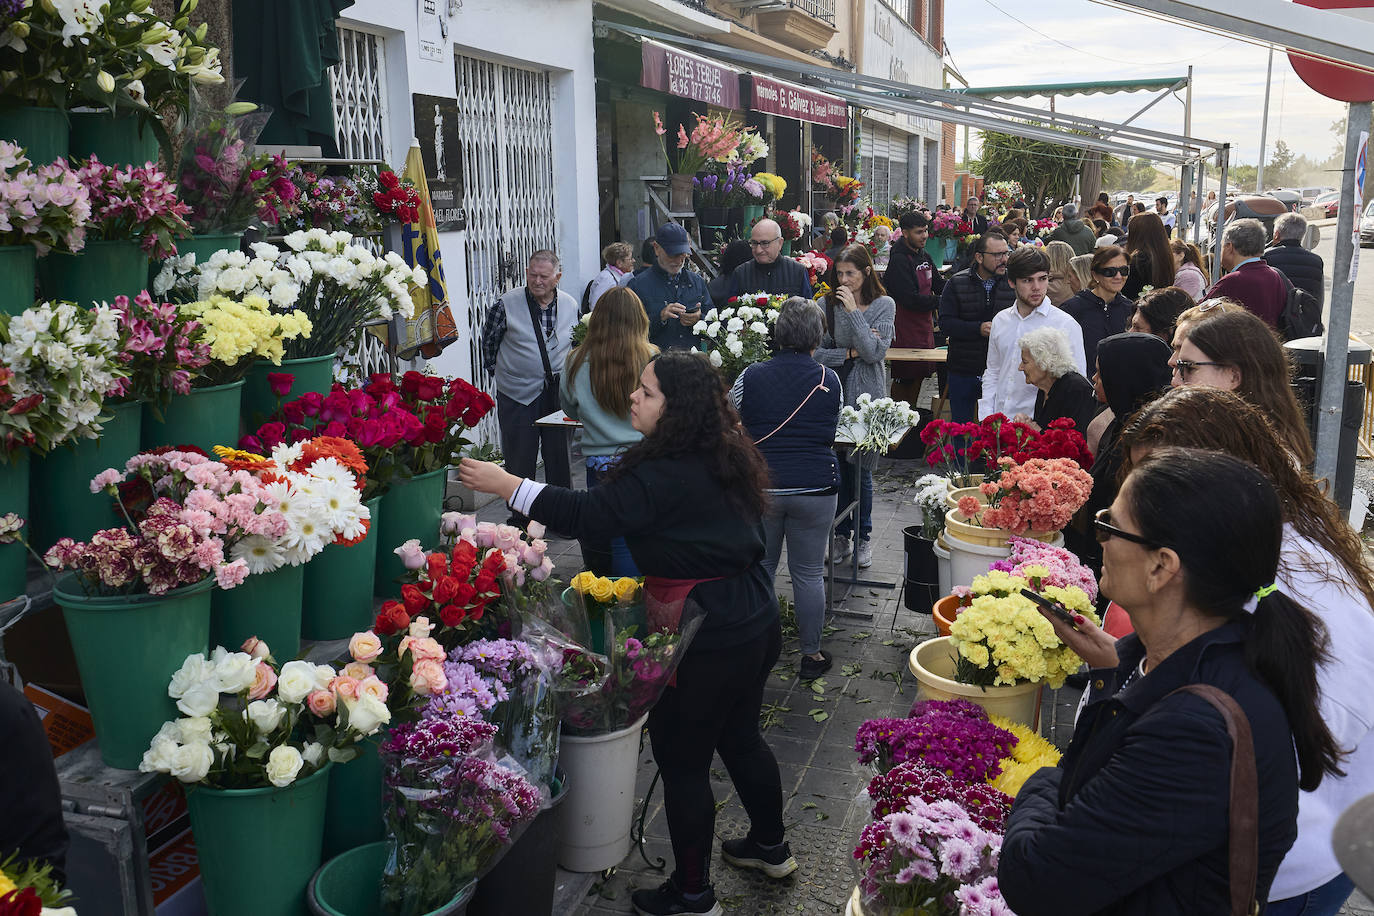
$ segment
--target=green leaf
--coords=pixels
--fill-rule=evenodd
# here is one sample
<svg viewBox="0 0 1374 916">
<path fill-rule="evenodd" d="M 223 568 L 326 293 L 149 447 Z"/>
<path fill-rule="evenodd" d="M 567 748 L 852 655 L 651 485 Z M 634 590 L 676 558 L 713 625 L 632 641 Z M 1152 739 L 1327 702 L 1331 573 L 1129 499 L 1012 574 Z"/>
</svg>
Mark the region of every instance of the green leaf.
<svg viewBox="0 0 1374 916">
<path fill-rule="evenodd" d="M 845 677 L 853 677 L 862 673 L 862 666 L 857 663 L 852 663 L 844 666 L 841 670 L 841 675 Z"/>
<path fill-rule="evenodd" d="M 806 802 L 801 805 L 801 810 L 805 810 L 816 809 L 817 805 L 813 802 Z"/>
<path fill-rule="evenodd" d="M 824 821 L 829 819 L 829 815 L 822 811 L 817 811 L 815 816 L 815 820 L 819 822 Z"/>
<path fill-rule="evenodd" d="M 857 641 L 870 638 L 873 634 L 869 632 L 859 632 L 851 635 L 851 639 Z"/>
<path fill-rule="evenodd" d="M 829 718 L 829 713 L 819 708 L 817 708 L 810 711 L 809 715 L 815 722 L 819 723 L 824 721 Z"/>
</svg>

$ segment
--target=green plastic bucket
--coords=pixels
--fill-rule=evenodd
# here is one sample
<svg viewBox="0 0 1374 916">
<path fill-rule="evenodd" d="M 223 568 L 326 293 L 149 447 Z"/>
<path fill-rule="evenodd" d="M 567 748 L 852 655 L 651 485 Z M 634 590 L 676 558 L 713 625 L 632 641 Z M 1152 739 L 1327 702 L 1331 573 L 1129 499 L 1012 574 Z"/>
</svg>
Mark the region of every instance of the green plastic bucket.
<svg viewBox="0 0 1374 916">
<path fill-rule="evenodd" d="M 187 802 L 209 916 L 298 916 L 307 912 L 307 889 L 322 860 L 322 829 L 332 763 L 284 788 L 216 789 L 196 786 L 188 787 Z"/>
<path fill-rule="evenodd" d="M 44 506 L 31 520 L 30 532 L 31 544 L 41 553 L 63 536 L 86 542 L 97 530 L 128 525 L 111 496 L 104 492 L 91 493 L 90 482 L 97 474 L 111 467 L 123 471 L 126 461 L 139 451 L 142 404 L 136 400 L 106 406 L 111 415 L 98 439 L 83 439 L 33 459 L 31 475 L 31 504 Z"/>
<path fill-rule="evenodd" d="M 10 453 L 8 462 L 0 463 L 0 514 L 12 512 L 31 522 L 29 515 L 29 493 L 30 463 L 28 450 L 21 447 Z M 26 593 L 26 573 L 27 551 L 22 543 L 0 545 L 0 603 Z"/>
<path fill-rule="evenodd" d="M 231 233 L 214 233 L 196 234 L 188 238 L 177 240 L 176 245 L 178 255 L 194 254 L 198 265 L 209 260 L 212 255 L 221 250 L 240 251 L 242 232 Z"/>
<path fill-rule="evenodd" d="M 169 681 L 189 655 L 207 651 L 212 577 L 163 595 L 85 596 L 73 573 L 60 577 L 54 589 L 54 601 L 62 608 L 104 763 L 119 769 L 136 769 L 152 738 L 165 722 L 181 716 L 167 692 Z"/>
<path fill-rule="evenodd" d="M 327 640 L 347 638 L 357 632 L 369 629 L 374 621 L 374 591 L 381 496 L 365 502 L 371 513 L 371 526 L 367 537 L 360 543 L 349 546 L 330 545 L 305 566 L 301 635 L 308 640 Z"/>
<path fill-rule="evenodd" d="M 337 856 L 324 865 L 310 881 L 308 900 L 312 916 L 380 916 L 380 897 L 382 874 L 389 855 L 389 841 L 381 841 L 356 847 Z M 476 882 L 470 882 L 446 905 L 422 916 L 460 916 L 476 890 Z"/>
<path fill-rule="evenodd" d="M 88 159 L 93 153 L 103 164 L 124 166 L 129 165 L 141 167 L 150 162 L 157 165 L 160 154 L 158 140 L 151 126 L 143 124 L 141 118 L 127 114 L 115 116 L 107 112 L 70 112 L 69 154 L 72 159 Z"/>
<path fill-rule="evenodd" d="M 115 241 L 88 240 L 83 250 L 75 254 L 53 251 L 38 261 L 38 272 L 45 298 L 71 301 L 86 308 L 96 302 L 113 302 L 117 296 L 124 295 L 133 298 L 148 287 L 149 259 L 136 241 L 121 240 Z"/>
<path fill-rule="evenodd" d="M 240 400 L 244 382 L 240 380 L 226 385 L 192 389 L 188 395 L 174 395 L 159 419 L 151 405 L 144 404 L 140 444 L 146 450 L 165 445 L 195 445 L 213 456 L 212 448 L 216 445 L 236 447 L 239 437 Z"/>
<path fill-rule="evenodd" d="M 378 750 L 384 732 L 379 733 L 356 744 L 359 755 L 346 763 L 336 764 L 331 777 L 324 828 L 324 854 L 327 859 L 359 846 L 383 840 L 385 836 L 383 817 L 383 769 Z"/>
<path fill-rule="evenodd" d="M 230 590 L 215 589 L 212 600 L 211 644 L 235 651 L 251 636 L 256 636 L 267 643 L 275 659 L 281 664 L 296 657 L 300 649 L 302 595 L 305 566 L 283 566 L 275 571 L 248 576 L 240 585 Z"/>
<path fill-rule="evenodd" d="M 60 109 L 25 106 L 0 109 L 0 137 L 12 140 L 26 150 L 26 155 L 34 166 L 49 164 L 59 158 L 67 157 L 69 152 L 69 125 L 65 112 Z"/>
<path fill-rule="evenodd" d="M 439 524 L 447 479 L 447 467 L 408 479 L 396 479 L 382 498 L 377 536 L 375 589 L 377 594 L 393 598 L 401 596 L 401 584 L 398 580 L 407 571 L 393 550 L 409 539 L 417 539 L 423 547 L 437 543 L 439 536 Z"/>
<path fill-rule="evenodd" d="M 36 299 L 36 250 L 31 244 L 0 245 L 0 312 L 11 315 L 16 315 L 33 306 Z"/>
<path fill-rule="evenodd" d="M 282 360 L 279 366 L 262 359 L 257 360 L 249 370 L 245 380 L 241 411 L 248 430 L 256 430 L 278 409 L 279 405 L 300 397 L 308 392 L 329 393 L 333 380 L 334 356 L 330 354 L 324 356 Z M 286 396 L 279 399 L 272 391 L 267 375 L 277 373 L 289 373 L 295 378 Z"/>
</svg>

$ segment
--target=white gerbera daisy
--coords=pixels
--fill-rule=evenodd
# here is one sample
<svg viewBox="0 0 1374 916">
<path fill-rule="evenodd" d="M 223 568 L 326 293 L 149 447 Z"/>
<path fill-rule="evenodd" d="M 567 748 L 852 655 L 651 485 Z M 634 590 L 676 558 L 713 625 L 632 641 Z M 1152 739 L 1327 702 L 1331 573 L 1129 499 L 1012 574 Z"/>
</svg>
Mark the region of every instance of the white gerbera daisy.
<svg viewBox="0 0 1374 916">
<path fill-rule="evenodd" d="M 242 559 L 246 562 L 250 576 L 273 571 L 281 567 L 285 561 L 285 555 L 280 545 L 271 539 L 260 535 L 249 535 L 233 546 L 231 553 L 233 560 Z"/>
</svg>

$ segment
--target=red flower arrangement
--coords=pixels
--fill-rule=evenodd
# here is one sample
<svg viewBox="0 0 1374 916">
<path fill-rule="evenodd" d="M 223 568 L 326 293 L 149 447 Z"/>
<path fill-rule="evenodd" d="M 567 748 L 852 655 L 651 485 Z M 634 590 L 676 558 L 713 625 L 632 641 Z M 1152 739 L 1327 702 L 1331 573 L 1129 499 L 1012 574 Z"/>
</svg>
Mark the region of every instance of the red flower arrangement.
<svg viewBox="0 0 1374 916">
<path fill-rule="evenodd" d="M 500 596 L 500 576 L 505 569 L 505 557 L 499 549 L 489 548 L 484 559 L 479 563 L 477 548 L 465 539 L 460 539 L 450 553 L 430 552 L 417 572 L 417 581 L 402 586 L 402 601 L 390 600 L 382 605 L 374 622 L 374 632 L 382 636 L 390 636 L 408 628 L 412 619 L 421 616 L 440 619 L 446 628 L 456 628 L 481 620 L 489 604 Z"/>
<path fill-rule="evenodd" d="M 1024 423 L 1011 421 L 1004 414 L 998 413 L 989 416 L 979 423 L 959 423 L 935 419 L 922 429 L 920 436 L 927 448 L 925 459 L 928 466 L 949 465 L 959 477 L 970 474 L 975 463 L 985 465 L 988 471 L 994 471 L 1003 457 L 1008 457 L 1020 465 L 1032 459 L 1070 459 L 1081 467 L 1090 467 L 1093 458 L 1082 435 L 1077 431 L 1071 419 L 1061 418 L 1051 422 L 1047 429 L 1039 433 Z"/>
<path fill-rule="evenodd" d="M 372 203 L 383 216 L 394 217 L 396 221 L 404 223 L 417 222 L 420 202 L 419 194 L 413 183 L 401 180 L 395 173 L 389 170 L 382 170 L 377 175 L 377 189 L 371 195 Z"/>
<path fill-rule="evenodd" d="M 399 394 L 401 405 L 421 421 L 423 428 L 422 442 L 412 438 L 405 440 L 411 451 L 398 463 L 412 475 L 418 475 L 449 466 L 467 443 L 462 433 L 478 424 L 495 405 L 491 396 L 462 379 L 446 379 L 409 370 L 402 377 L 398 386 L 393 378 L 386 374 L 374 374 L 364 390 L 373 397 L 386 398 L 393 394 Z"/>
</svg>

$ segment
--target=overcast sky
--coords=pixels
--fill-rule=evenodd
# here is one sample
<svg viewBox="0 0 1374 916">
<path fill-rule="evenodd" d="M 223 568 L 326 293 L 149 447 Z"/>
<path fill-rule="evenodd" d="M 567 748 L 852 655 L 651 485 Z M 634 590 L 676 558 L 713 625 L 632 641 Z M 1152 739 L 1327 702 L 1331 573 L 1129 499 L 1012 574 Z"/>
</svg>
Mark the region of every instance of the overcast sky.
<svg viewBox="0 0 1374 916">
<path fill-rule="evenodd" d="M 1193 136 L 1232 143 L 1232 162 L 1255 163 L 1258 157 L 1267 54 L 1264 48 L 1086 0 L 961 0 L 946 3 L 946 41 L 954 63 L 972 87 L 1184 76 L 1193 64 Z M 1344 117 L 1345 105 L 1318 95 L 1299 80 L 1284 53 L 1275 52 L 1267 145 L 1271 156 L 1275 141 L 1281 137 L 1294 151 L 1319 160 L 1332 153 L 1335 141 L 1328 128 L 1333 120 Z M 1055 105 L 1059 111 L 1121 122 L 1151 100 L 1152 92 L 1059 98 Z M 1181 101 L 1166 97 L 1134 123 L 1153 129 L 1182 133 L 1184 107 Z M 1048 100 L 1038 97 L 1015 103 L 1047 109 Z"/>
</svg>

